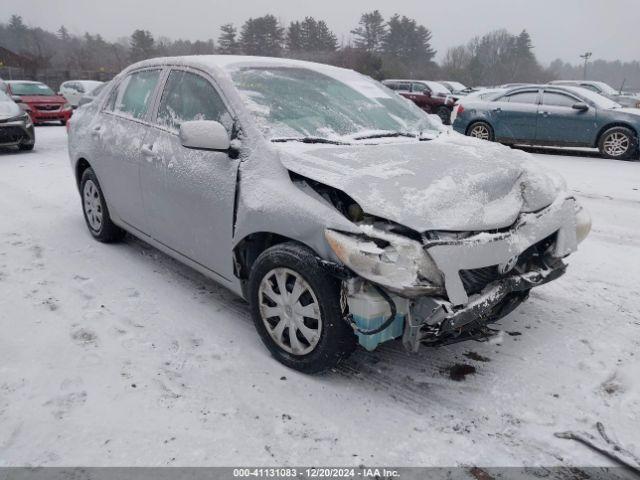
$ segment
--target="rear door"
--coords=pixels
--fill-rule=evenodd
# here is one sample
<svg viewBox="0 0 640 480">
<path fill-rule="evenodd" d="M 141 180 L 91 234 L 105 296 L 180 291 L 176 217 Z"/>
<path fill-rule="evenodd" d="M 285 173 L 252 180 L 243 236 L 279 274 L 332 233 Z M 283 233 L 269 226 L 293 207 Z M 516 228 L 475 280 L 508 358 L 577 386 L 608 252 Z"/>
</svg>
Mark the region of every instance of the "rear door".
<svg viewBox="0 0 640 480">
<path fill-rule="evenodd" d="M 103 189 L 109 207 L 119 218 L 130 226 L 144 233 L 148 233 L 149 227 L 145 217 L 140 186 L 140 164 L 142 160 L 141 149 L 149 125 L 148 115 L 159 84 L 161 68 L 135 71 L 124 78 L 112 91 L 101 113 L 96 118 L 91 126 L 91 134 L 95 139 L 96 149 L 100 158 L 96 165 L 96 173 Z"/>
<path fill-rule="evenodd" d="M 488 113 L 488 117 L 494 129 L 495 136 L 497 140 L 502 141 L 514 142 L 519 141 L 526 143 L 535 141 L 537 124 L 538 111 L 539 91 L 531 89 L 532 90 L 519 91 L 501 98 L 486 105 L 489 109 Z"/>
<path fill-rule="evenodd" d="M 573 105 L 580 103 L 586 103 L 582 99 L 564 92 L 545 90 L 542 97 L 542 102 L 539 109 L 537 132 L 537 141 L 544 144 L 557 145 L 591 146 L 596 131 L 596 109 L 590 105 L 587 111 L 574 109 Z"/>
<path fill-rule="evenodd" d="M 228 152 L 207 151 L 187 148 L 182 145 L 178 133 L 181 122 L 193 120 L 215 120 L 223 124 L 231 135 L 233 128 L 233 118 L 220 92 L 209 77 L 195 70 L 175 68 L 168 75 L 155 115 L 154 128 L 150 130 L 143 147 L 146 157 L 142 164 L 141 177 L 144 207 L 151 226 L 151 234 L 157 241 L 228 280 L 233 278 L 232 245 L 234 203 L 239 159 L 231 158 Z"/>
</svg>

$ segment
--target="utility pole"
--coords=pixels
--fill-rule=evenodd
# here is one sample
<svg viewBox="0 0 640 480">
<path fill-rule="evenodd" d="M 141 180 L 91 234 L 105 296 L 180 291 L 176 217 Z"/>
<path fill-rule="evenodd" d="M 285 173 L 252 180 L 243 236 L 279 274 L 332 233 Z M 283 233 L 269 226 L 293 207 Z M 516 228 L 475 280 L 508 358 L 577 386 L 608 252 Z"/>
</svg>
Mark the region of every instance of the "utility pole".
<svg viewBox="0 0 640 480">
<path fill-rule="evenodd" d="M 586 52 L 582 55 L 580 55 L 580 58 L 584 59 L 584 64 L 583 79 L 586 80 L 587 78 L 587 64 L 592 55 L 592 52 Z"/>
</svg>

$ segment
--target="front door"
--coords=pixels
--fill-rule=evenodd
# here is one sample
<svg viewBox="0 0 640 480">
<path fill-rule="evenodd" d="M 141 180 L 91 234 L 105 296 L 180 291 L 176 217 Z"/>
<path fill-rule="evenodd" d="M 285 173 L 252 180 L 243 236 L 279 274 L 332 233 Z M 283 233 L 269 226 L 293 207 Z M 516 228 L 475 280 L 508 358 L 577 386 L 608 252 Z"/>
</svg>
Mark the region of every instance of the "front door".
<svg viewBox="0 0 640 480">
<path fill-rule="evenodd" d="M 537 124 L 538 108 L 538 97 L 539 95 L 537 90 L 532 90 L 528 91 L 520 91 L 510 95 L 503 97 L 497 101 L 489 103 L 490 107 L 489 117 L 494 130 L 495 136 L 498 141 L 517 142 L 535 141 Z"/>
<path fill-rule="evenodd" d="M 144 208 L 151 226 L 151 235 L 159 242 L 226 279 L 233 279 L 232 244 L 234 203 L 239 160 L 231 158 L 227 152 L 219 152 L 189 149 L 182 145 L 178 134 L 180 123 L 191 120 L 218 120 L 231 131 L 232 118 L 220 95 L 208 78 L 189 70 L 173 69 L 167 78 L 154 120 L 155 127 L 150 129 L 144 141 L 143 150 L 145 158 L 142 163 L 141 178 Z"/>
<path fill-rule="evenodd" d="M 590 106 L 587 111 L 573 108 L 576 103 L 586 103 L 582 99 L 556 91 L 545 91 L 539 109 L 537 136 L 538 143 L 556 145 L 592 146 L 596 131 L 596 109 Z"/>
</svg>

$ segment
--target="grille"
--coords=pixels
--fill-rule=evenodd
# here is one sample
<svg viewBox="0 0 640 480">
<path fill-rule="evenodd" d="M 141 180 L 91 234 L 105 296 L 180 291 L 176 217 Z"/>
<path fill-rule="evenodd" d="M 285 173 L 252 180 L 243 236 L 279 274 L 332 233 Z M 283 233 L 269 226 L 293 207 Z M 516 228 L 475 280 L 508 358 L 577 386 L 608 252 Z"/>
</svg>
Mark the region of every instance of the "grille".
<svg viewBox="0 0 640 480">
<path fill-rule="evenodd" d="M 36 105 L 35 108 L 42 111 L 56 111 L 60 109 L 60 105 Z"/>
<path fill-rule="evenodd" d="M 23 130 L 18 127 L 12 126 L 10 127 L 0 127 L 0 144 L 7 143 L 15 143 L 19 141 L 24 135 Z"/>
</svg>

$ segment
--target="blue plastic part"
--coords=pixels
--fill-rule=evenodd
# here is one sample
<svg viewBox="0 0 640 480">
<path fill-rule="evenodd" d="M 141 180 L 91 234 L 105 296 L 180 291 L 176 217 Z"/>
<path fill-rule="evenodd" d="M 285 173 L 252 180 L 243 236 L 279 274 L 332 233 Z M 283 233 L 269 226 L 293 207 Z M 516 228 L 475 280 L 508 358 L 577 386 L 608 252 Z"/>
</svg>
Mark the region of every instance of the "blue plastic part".
<svg viewBox="0 0 640 480">
<path fill-rule="evenodd" d="M 356 332 L 359 342 L 367 351 L 373 351 L 379 344 L 402 336 L 405 318 L 405 314 L 397 314 L 391 325 L 381 332 L 373 335 L 366 335 Z M 375 329 L 385 322 L 386 317 L 363 318 L 357 315 L 353 315 L 353 319 L 360 330 L 367 331 Z"/>
</svg>

